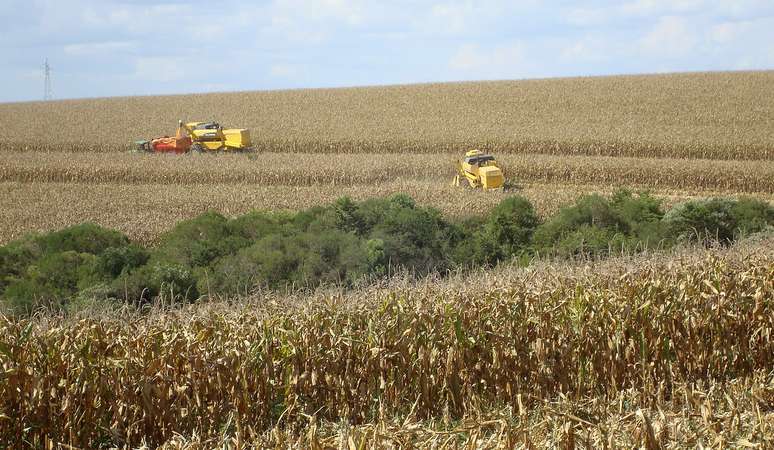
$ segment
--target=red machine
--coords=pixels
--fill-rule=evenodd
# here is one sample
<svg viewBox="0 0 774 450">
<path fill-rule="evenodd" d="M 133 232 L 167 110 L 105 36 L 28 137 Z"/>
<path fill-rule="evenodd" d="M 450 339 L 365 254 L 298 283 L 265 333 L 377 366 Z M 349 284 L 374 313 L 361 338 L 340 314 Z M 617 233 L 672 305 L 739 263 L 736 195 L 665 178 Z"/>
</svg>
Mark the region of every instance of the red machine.
<svg viewBox="0 0 774 450">
<path fill-rule="evenodd" d="M 144 152 L 167 153 L 171 153 L 180 154 L 188 152 L 192 145 L 192 139 L 182 131 L 182 126 L 179 126 L 175 137 L 166 136 L 158 138 L 155 138 L 149 141 L 135 141 L 136 149 Z"/>
<path fill-rule="evenodd" d="M 163 137 L 150 140 L 150 146 L 152 151 L 160 153 L 185 153 L 190 149 L 192 142 L 191 138 L 187 136 L 178 138 L 176 137 Z"/>
</svg>

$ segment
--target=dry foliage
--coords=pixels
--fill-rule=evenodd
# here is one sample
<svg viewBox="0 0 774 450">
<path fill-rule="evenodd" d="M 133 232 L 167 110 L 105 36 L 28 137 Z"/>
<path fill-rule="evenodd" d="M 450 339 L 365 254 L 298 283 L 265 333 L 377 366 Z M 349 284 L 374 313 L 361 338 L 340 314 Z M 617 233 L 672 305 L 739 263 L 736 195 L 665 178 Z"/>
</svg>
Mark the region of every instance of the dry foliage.
<svg viewBox="0 0 774 450">
<path fill-rule="evenodd" d="M 339 89 L 325 89 L 78 100 L 0 104 L 0 151 L 36 151 L 107 152 L 124 151 L 133 140 L 173 133 L 177 119 L 216 120 L 228 125 L 250 128 L 259 152 L 348 153 L 448 153 L 475 146 L 502 153 L 525 153 L 726 159 L 771 159 L 774 155 L 774 105 L 764 93 L 774 91 L 774 71 L 757 72 L 707 73 L 435 84 Z"/>
<path fill-rule="evenodd" d="M 538 265 L 530 270 L 507 268 L 407 286 L 391 285 L 345 294 L 282 297 L 258 294 L 251 301 L 234 305 L 206 304 L 139 315 L 128 312 L 63 318 L 43 316 L 31 321 L 2 317 L 0 327 L 0 365 L 4 379 L 0 387 L 0 443 L 7 445 L 62 443 L 94 448 L 102 443 L 197 448 L 196 442 L 224 442 L 237 448 L 246 444 L 327 448 L 342 442 L 355 446 L 458 444 L 485 447 L 546 443 L 552 447 L 615 445 L 647 447 L 772 445 L 774 340 L 774 242 L 768 240 L 757 245 L 702 255 L 638 258 L 577 267 Z M 320 432 L 316 425 L 343 422 L 354 424 Z"/>
</svg>

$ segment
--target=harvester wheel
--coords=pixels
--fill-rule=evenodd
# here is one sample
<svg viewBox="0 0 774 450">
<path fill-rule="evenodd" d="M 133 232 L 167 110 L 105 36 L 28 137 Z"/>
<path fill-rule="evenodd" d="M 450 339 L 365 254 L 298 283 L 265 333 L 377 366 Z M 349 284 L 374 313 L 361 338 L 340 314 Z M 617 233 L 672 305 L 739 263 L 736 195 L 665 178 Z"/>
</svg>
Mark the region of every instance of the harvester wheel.
<svg viewBox="0 0 774 450">
<path fill-rule="evenodd" d="M 192 144 L 190 148 L 191 153 L 195 153 L 199 154 L 204 153 L 204 148 L 199 144 Z"/>
</svg>

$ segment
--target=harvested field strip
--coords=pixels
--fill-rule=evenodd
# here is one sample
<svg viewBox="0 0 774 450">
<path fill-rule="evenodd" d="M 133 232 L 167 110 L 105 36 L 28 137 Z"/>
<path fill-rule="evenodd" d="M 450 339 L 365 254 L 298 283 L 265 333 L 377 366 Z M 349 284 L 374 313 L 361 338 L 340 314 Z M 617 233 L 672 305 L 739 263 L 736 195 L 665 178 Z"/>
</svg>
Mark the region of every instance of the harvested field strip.
<svg viewBox="0 0 774 450">
<path fill-rule="evenodd" d="M 457 153 L 475 146 L 503 154 L 540 153 L 555 154 L 724 159 L 774 159 L 774 105 L 764 93 L 774 91 L 774 72 L 703 73 L 430 84 L 360 88 L 221 93 L 191 95 L 95 99 L 0 104 L 0 152 L 30 151 L 123 152 L 135 140 L 173 134 L 178 120 L 216 120 L 225 125 L 250 129 L 257 148 L 262 151 L 316 153 Z"/>
<path fill-rule="evenodd" d="M 387 141 L 327 140 L 323 138 L 311 140 L 291 139 L 269 139 L 258 137 L 251 146 L 259 153 L 382 154 L 444 154 L 464 151 L 475 148 L 501 155 L 539 154 L 544 155 L 593 156 L 648 158 L 670 158 L 732 160 L 759 160 L 770 161 L 774 159 L 774 146 L 751 143 L 741 144 L 715 144 L 643 143 L 614 140 L 590 141 L 525 140 L 521 139 L 503 140 L 468 140 L 450 141 L 444 140 L 421 142 L 408 140 L 400 141 Z M 132 149 L 131 142 L 108 145 L 86 141 L 72 143 L 64 142 L 54 143 L 27 141 L 20 142 L 0 142 L 0 154 L 20 152 L 108 153 L 121 153 Z"/>
<path fill-rule="evenodd" d="M 396 180 L 450 180 L 453 175 L 453 162 L 458 155 L 432 154 L 413 154 L 409 155 L 381 154 L 332 155 L 310 154 L 267 153 L 252 155 L 191 155 L 181 156 L 120 154 L 99 158 L 86 154 L 50 153 L 16 153 L 0 160 L 0 181 L 35 182 L 49 182 L 171 184 L 243 184 L 301 186 L 325 185 L 340 186 L 381 183 Z M 774 161 L 730 161 L 593 157 L 567 157 L 540 155 L 506 155 L 500 159 L 505 166 L 506 174 L 515 183 L 527 182 L 643 186 L 662 189 L 708 189 L 725 191 L 774 193 Z"/>
<path fill-rule="evenodd" d="M 109 439 L 136 446 L 142 441 L 155 446 L 176 435 L 223 436 L 225 422 L 248 439 L 258 439 L 282 417 L 285 424 L 308 424 L 309 417 L 357 423 L 405 412 L 408 404 L 415 418 L 464 417 L 495 403 L 519 412 L 561 397 L 614 399 L 633 388 L 642 402 L 667 409 L 683 402 L 695 409 L 704 401 L 681 389 L 686 383 L 699 389 L 712 385 L 721 393 L 729 382 L 769 371 L 774 363 L 774 281 L 774 247 L 764 242 L 754 250 L 672 259 L 635 259 L 631 265 L 606 263 L 594 274 L 581 276 L 563 268 L 477 274 L 419 287 L 368 291 L 307 301 L 262 298 L 240 307 L 197 305 L 188 309 L 131 317 L 121 313 L 64 320 L 44 317 L 35 321 L 7 318 L 0 321 L 4 383 L 0 384 L 0 406 L 8 419 L 0 421 L 0 442 L 11 444 L 48 438 L 88 448 Z M 758 378 L 754 398 L 762 406 L 771 402 L 770 380 Z M 705 423 L 715 413 L 701 409 Z"/>
<path fill-rule="evenodd" d="M 387 196 L 397 192 L 407 193 L 419 203 L 437 208 L 445 215 L 452 217 L 475 215 L 488 211 L 509 195 L 523 195 L 531 201 L 540 216 L 545 217 L 555 212 L 559 207 L 572 202 L 582 195 L 592 193 L 610 194 L 613 188 L 593 185 L 565 185 L 527 184 L 516 190 L 486 193 L 456 188 L 443 181 L 418 181 L 407 180 L 331 188 L 325 185 L 311 186 L 262 186 L 238 184 L 203 185 L 197 184 L 162 185 L 156 184 L 12 182 L 0 182 L 0 189 L 7 194 L 0 197 L 0 244 L 19 238 L 29 232 L 50 231 L 88 221 L 123 232 L 135 241 L 151 244 L 164 232 L 180 221 L 198 216 L 208 210 L 214 210 L 229 216 L 240 215 L 254 209 L 281 210 L 298 210 L 329 203 L 345 195 L 357 200 Z M 652 189 L 653 194 L 665 199 L 665 207 L 687 198 L 729 194 L 711 190 L 693 190 L 683 191 Z M 774 201 L 774 194 L 759 195 L 763 200 Z"/>
</svg>

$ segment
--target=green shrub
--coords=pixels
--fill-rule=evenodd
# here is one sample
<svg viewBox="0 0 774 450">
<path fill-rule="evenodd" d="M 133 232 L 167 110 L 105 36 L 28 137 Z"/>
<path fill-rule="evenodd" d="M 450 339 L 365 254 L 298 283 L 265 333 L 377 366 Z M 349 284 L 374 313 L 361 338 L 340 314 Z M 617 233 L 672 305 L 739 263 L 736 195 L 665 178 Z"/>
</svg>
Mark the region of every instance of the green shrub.
<svg viewBox="0 0 774 450">
<path fill-rule="evenodd" d="M 102 279 L 111 280 L 119 276 L 123 271 L 133 269 L 144 265 L 148 260 L 150 256 L 147 250 L 136 245 L 131 244 L 124 247 L 112 248 L 108 248 L 100 255 L 96 259 L 94 263 L 94 270 Z"/>
<path fill-rule="evenodd" d="M 722 243 L 729 243 L 734 239 L 737 226 L 737 219 L 733 212 L 734 206 L 734 200 L 714 198 L 714 199 L 691 200 L 676 205 L 666 213 L 663 219 L 665 230 L 674 241 L 696 241 L 717 240 Z"/>
<path fill-rule="evenodd" d="M 627 240 L 625 235 L 608 228 L 605 228 L 584 224 L 569 233 L 564 235 L 554 246 L 555 255 L 566 257 L 585 256 L 583 255 L 602 256 L 624 249 L 627 245 Z"/>
<path fill-rule="evenodd" d="M 197 280 L 192 269 L 178 264 L 157 262 L 142 266 L 134 270 L 122 272 L 122 274 L 110 283 L 110 296 L 123 300 L 142 303 L 147 302 L 161 295 L 167 300 L 180 301 L 191 301 L 201 297 L 197 285 Z"/>
<path fill-rule="evenodd" d="M 636 195 L 625 189 L 621 189 L 612 196 L 610 205 L 628 225 L 630 237 L 627 248 L 640 250 L 658 246 L 664 240 L 665 235 L 661 220 L 664 214 L 661 204 L 662 200 L 654 198 L 648 192 L 641 192 Z"/>
<path fill-rule="evenodd" d="M 629 223 L 612 207 L 605 198 L 595 194 L 582 197 L 572 206 L 561 208 L 559 212 L 535 230 L 533 243 L 537 250 L 550 252 L 568 236 L 575 235 L 569 241 L 578 241 L 576 232 L 582 229 L 581 234 L 591 234 L 596 237 L 604 234 L 613 235 L 617 234 L 628 235 L 630 231 Z M 588 230 L 589 227 L 598 228 L 602 232 L 593 232 Z"/>
<path fill-rule="evenodd" d="M 736 219 L 737 223 L 737 231 L 742 236 L 762 231 L 770 227 L 774 227 L 774 207 L 767 202 L 747 197 L 742 197 L 732 206 L 732 213 Z"/>
<path fill-rule="evenodd" d="M 12 242 L 4 246 L 0 247 L 0 295 L 2 295 L 8 285 L 13 282 L 23 277 L 27 267 L 40 256 L 40 251 L 39 246 L 35 243 L 34 238 L 31 237 Z"/>
<path fill-rule="evenodd" d="M 281 213 L 258 211 L 253 211 L 228 221 L 226 232 L 232 237 L 242 238 L 247 245 L 242 246 L 245 247 L 259 239 L 272 234 L 286 234 L 297 231 L 292 223 L 294 215 L 285 213 Z"/>
<path fill-rule="evenodd" d="M 65 251 L 48 255 L 28 266 L 22 277 L 10 283 L 5 289 L 4 296 L 13 309 L 28 312 L 40 305 L 55 305 L 62 304 L 77 292 L 82 284 L 81 280 L 88 277 L 88 269 L 97 257 L 91 254 L 72 251 Z"/>
<path fill-rule="evenodd" d="M 321 233 L 307 233 L 302 238 L 304 254 L 299 266 L 297 275 L 289 277 L 307 286 L 316 286 L 323 283 L 343 284 L 350 285 L 367 273 L 369 268 L 368 256 L 364 247 L 356 235 L 335 230 L 331 230 Z"/>
<path fill-rule="evenodd" d="M 161 243 L 153 253 L 153 261 L 169 263 L 191 268 L 202 266 L 207 266 L 217 258 L 235 251 L 239 248 L 250 244 L 247 239 L 232 236 L 228 226 L 228 220 L 220 214 L 213 212 L 207 212 L 194 219 L 184 221 L 179 223 L 169 232 L 162 236 Z"/>
<path fill-rule="evenodd" d="M 290 237 L 273 234 L 265 237 L 232 255 L 222 258 L 213 268 L 212 278 L 209 279 L 211 289 L 220 294 L 245 294 L 256 286 L 280 287 L 298 282 L 298 268 L 304 256 L 304 250 L 299 243 L 300 239 L 296 236 Z M 199 288 L 203 287 L 200 280 Z"/>
<path fill-rule="evenodd" d="M 748 198 L 737 200 L 721 198 L 686 201 L 675 206 L 665 214 L 663 221 L 665 229 L 675 241 L 717 240 L 722 243 L 726 244 L 731 242 L 738 237 L 763 230 L 774 225 L 774 208 L 765 202 Z"/>
<path fill-rule="evenodd" d="M 523 197 L 514 196 L 504 200 L 490 212 L 489 217 L 484 226 L 484 234 L 492 241 L 497 243 L 501 247 L 503 256 L 510 256 L 516 254 L 528 247 L 535 229 L 540 223 L 531 203 Z"/>
<path fill-rule="evenodd" d="M 107 249 L 113 247 L 122 247 L 129 244 L 129 239 L 123 234 L 113 230 L 106 229 L 92 223 L 84 223 L 66 228 L 62 230 L 48 233 L 37 237 L 36 241 L 40 248 L 40 252 L 42 255 L 70 251 L 98 255 Z"/>
</svg>

